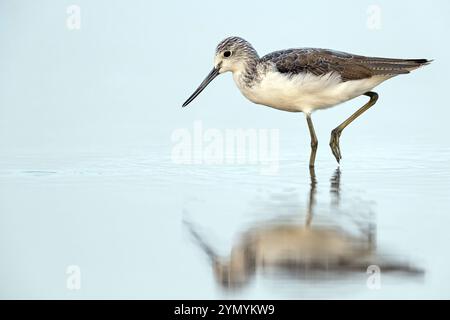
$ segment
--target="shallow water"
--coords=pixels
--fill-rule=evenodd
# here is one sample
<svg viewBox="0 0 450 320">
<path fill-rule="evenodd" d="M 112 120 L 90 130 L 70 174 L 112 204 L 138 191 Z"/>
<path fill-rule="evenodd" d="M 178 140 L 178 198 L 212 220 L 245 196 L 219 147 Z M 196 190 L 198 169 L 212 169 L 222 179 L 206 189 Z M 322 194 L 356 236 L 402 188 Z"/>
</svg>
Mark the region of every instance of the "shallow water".
<svg viewBox="0 0 450 320">
<path fill-rule="evenodd" d="M 27 153 L 3 156 L 0 161 L 1 233 L 0 250 L 2 258 L 0 266 L 1 298 L 348 298 L 450 298 L 449 233 L 450 149 L 413 144 L 381 151 L 375 143 L 355 145 L 345 150 L 343 164 L 338 168 L 325 147 L 319 155 L 315 172 L 308 171 L 305 157 L 287 144 L 282 146 L 278 174 L 261 176 L 257 165 L 177 165 L 170 160 L 170 148 L 159 147 L 147 152 L 123 151 L 106 153 L 73 152 L 53 154 Z M 81 289 L 73 290 L 67 287 L 67 266 L 76 265 L 81 272 Z M 378 266 L 380 278 L 366 272 L 369 266 Z"/>
<path fill-rule="evenodd" d="M 251 2 L 228 1 L 217 15 L 217 6 L 205 3 L 140 1 L 132 2 L 99 0 L 63 4 L 59 1 L 0 1 L 0 283 L 0 298 L 450 298 L 450 255 L 447 248 L 450 238 L 450 131 L 447 81 L 440 81 L 450 68 L 448 43 L 450 2 L 444 0 L 407 5 L 392 1 L 366 2 L 356 1 L 346 6 L 330 1 L 292 1 L 278 6 L 290 9 L 274 16 L 272 1 L 255 7 Z M 228 35 L 242 36 L 252 43 L 260 55 L 290 47 L 321 47 L 370 56 L 434 59 L 433 63 L 410 74 L 396 77 L 375 88 L 380 96 L 378 103 L 346 128 L 341 139 L 343 158 L 339 172 L 327 144 L 331 130 L 368 101 L 364 96 L 312 115 L 319 142 L 316 171 L 311 175 L 308 169 L 309 135 L 304 116 L 251 104 L 237 91 L 230 73 L 219 77 L 187 108 L 180 107 L 212 67 L 214 46 Z M 280 134 L 278 169 L 268 175 L 264 164 L 183 165 L 172 162 L 173 134 L 184 130 L 194 138 L 196 123 L 204 127 L 200 139 L 218 131 L 273 129 Z"/>
</svg>

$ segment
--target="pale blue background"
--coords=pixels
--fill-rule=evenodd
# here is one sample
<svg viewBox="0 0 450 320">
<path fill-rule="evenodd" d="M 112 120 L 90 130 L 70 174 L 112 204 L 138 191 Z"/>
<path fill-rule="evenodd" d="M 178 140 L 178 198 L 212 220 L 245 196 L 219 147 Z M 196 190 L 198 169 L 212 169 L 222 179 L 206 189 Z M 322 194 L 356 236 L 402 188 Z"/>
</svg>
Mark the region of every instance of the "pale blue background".
<svg viewBox="0 0 450 320">
<path fill-rule="evenodd" d="M 187 111 L 178 107 L 192 92 L 211 68 L 216 44 L 226 36 L 239 35 L 249 40 L 261 55 L 279 49 L 299 46 L 326 47 L 367 55 L 413 58 L 432 58 L 436 60 L 432 65 L 409 76 L 395 78 L 379 88 L 381 96 L 379 110 L 360 121 L 360 135 L 379 130 L 382 120 L 384 130 L 390 130 L 394 139 L 399 133 L 399 127 L 406 131 L 423 129 L 423 133 L 440 139 L 448 110 L 444 97 L 446 90 L 445 74 L 449 67 L 447 40 L 449 5 L 447 1 L 399 2 L 378 2 L 382 12 L 382 30 L 374 31 L 366 28 L 368 1 L 323 2 L 319 1 L 260 2 L 256 5 L 242 1 L 210 2 L 169 1 L 162 3 L 143 1 L 78 1 L 82 11 L 81 31 L 69 31 L 66 27 L 66 8 L 71 1 L 7 1 L 1 0 L 1 79 L 1 150 L 33 149 L 112 148 L 155 143 L 168 144 L 172 128 L 183 127 L 194 119 L 203 119 L 210 127 L 283 127 L 290 133 L 304 125 L 302 117 L 252 105 L 243 98 L 232 82 L 230 73 L 215 81 Z M 329 130 L 354 109 L 349 104 L 315 116 L 320 136 L 323 128 L 326 140 Z M 307 137 L 304 129 L 297 133 L 302 140 Z"/>
<path fill-rule="evenodd" d="M 389 247 L 396 244 L 402 254 L 415 257 L 427 267 L 427 279 L 421 284 L 396 286 L 391 290 L 373 293 L 364 289 L 337 294 L 336 288 L 313 293 L 308 297 L 349 298 L 450 297 L 450 260 L 447 252 L 449 216 L 449 108 L 448 97 L 450 5 L 447 1 L 245 1 L 0 1 L 0 298 L 210 298 L 225 297 L 215 285 L 207 262 L 186 234 L 182 226 L 183 210 L 193 198 L 207 201 L 218 210 L 212 213 L 205 204 L 193 219 L 214 229 L 216 238 L 226 238 L 244 227 L 235 222 L 242 218 L 257 186 L 278 191 L 289 185 L 296 189 L 303 204 L 310 186 L 306 166 L 309 149 L 309 136 L 303 116 L 254 105 L 241 96 L 229 74 L 218 77 L 186 110 L 180 107 L 211 68 L 216 44 L 226 36 L 239 35 L 250 41 L 260 54 L 288 47 L 325 47 L 364 55 L 436 59 L 430 66 L 388 81 L 378 88 L 379 102 L 346 130 L 342 137 L 343 179 L 347 188 L 377 203 L 379 238 Z M 260 177 L 257 169 L 236 173 L 233 167 L 178 167 L 170 162 L 171 133 L 178 128 L 191 128 L 195 119 L 212 128 L 280 128 L 282 158 L 297 164 L 283 169 L 277 177 Z M 327 195 L 328 181 L 336 165 L 328 147 L 329 131 L 364 103 L 364 97 L 313 115 L 319 140 L 318 177 Z M 301 298 L 309 295 L 257 286 L 237 297 L 282 298 Z M 81 265 L 83 279 L 82 290 L 74 292 L 65 288 L 65 267 L 71 264 Z M 71 31 L 66 28 L 66 7 L 72 4 L 81 6 L 81 31 Z M 367 8 L 373 3 L 381 8 L 381 30 L 367 28 Z M 250 181 L 255 187 L 238 191 L 242 181 Z"/>
</svg>

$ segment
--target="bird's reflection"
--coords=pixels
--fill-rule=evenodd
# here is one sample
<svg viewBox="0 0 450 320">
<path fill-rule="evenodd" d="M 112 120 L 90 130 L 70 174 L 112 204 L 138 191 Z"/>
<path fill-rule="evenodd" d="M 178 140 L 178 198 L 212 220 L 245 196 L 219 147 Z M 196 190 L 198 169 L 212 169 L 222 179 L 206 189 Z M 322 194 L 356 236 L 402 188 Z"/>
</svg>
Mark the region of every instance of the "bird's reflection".
<svg viewBox="0 0 450 320">
<path fill-rule="evenodd" d="M 289 221 L 270 221 L 270 223 L 258 223 L 247 229 L 233 246 L 228 257 L 219 256 L 212 247 L 203 238 L 191 222 L 184 222 L 195 241 L 208 256 L 213 268 L 215 278 L 223 287 L 230 288 L 242 287 L 258 272 L 269 272 L 284 276 L 289 275 L 299 279 L 312 278 L 334 278 L 344 274 L 361 272 L 365 273 L 370 265 L 376 265 L 382 272 L 401 272 L 406 275 L 419 275 L 424 272 L 406 262 L 402 262 L 381 254 L 376 250 L 375 239 L 376 228 L 374 222 L 370 220 L 357 224 L 359 231 L 356 235 L 346 231 L 337 224 L 317 224 L 313 223 L 316 208 L 317 186 L 317 180 L 315 172 L 311 168 L 310 173 L 310 186 L 304 223 Z M 341 190 L 341 171 L 337 168 L 330 180 L 331 209 L 337 211 L 340 204 Z M 345 212 L 351 216 L 353 212 Z"/>
</svg>

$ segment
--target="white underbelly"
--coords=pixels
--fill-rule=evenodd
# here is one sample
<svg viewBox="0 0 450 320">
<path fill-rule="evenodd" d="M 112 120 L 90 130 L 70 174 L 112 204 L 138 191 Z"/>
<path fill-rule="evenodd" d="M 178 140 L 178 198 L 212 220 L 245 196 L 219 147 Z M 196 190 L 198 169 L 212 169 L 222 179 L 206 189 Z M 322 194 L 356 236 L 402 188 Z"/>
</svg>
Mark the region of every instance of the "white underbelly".
<svg viewBox="0 0 450 320">
<path fill-rule="evenodd" d="M 291 112 L 304 112 L 309 113 L 315 110 L 328 108 L 343 102 L 354 98 L 372 89 L 388 78 L 385 77 L 372 77 L 372 78 L 342 82 L 338 74 L 332 73 L 322 76 L 317 76 L 310 74 L 301 74 L 289 77 L 289 76 L 275 72 L 268 72 L 259 83 L 250 88 L 242 87 L 238 85 L 243 94 L 252 102 Z"/>
</svg>

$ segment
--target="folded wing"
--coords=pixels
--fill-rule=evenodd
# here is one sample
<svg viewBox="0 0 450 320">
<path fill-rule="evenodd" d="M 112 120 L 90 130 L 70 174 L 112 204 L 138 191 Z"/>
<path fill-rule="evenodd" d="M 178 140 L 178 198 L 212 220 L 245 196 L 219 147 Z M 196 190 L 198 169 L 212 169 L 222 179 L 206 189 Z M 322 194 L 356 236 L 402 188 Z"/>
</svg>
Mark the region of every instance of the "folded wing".
<svg viewBox="0 0 450 320">
<path fill-rule="evenodd" d="M 304 48 L 302 49 L 291 49 L 273 52 L 261 58 L 261 62 L 270 62 L 274 64 L 279 72 L 291 75 L 302 73 L 311 73 L 315 75 L 320 76 L 335 72 L 341 76 L 342 81 L 356 80 L 368 78 L 375 76 L 384 76 L 389 77 L 401 74 L 405 74 L 423 65 L 429 64 L 432 61 L 425 59 L 398 59 L 371 57 L 362 56 L 326 49 Z"/>
</svg>

